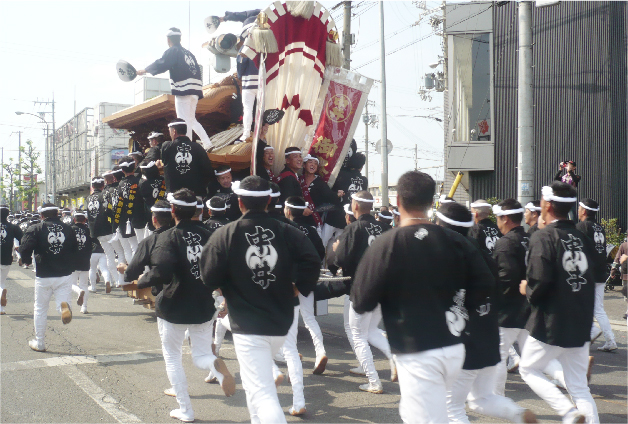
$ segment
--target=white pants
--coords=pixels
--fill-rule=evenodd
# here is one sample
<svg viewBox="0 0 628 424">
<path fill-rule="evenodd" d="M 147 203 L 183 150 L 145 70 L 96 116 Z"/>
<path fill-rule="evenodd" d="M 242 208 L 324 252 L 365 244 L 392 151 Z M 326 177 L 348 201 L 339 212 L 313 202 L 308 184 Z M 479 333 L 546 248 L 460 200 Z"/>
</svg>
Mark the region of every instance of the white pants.
<svg viewBox="0 0 628 424">
<path fill-rule="evenodd" d="M 125 263 L 124 252 L 120 243 L 119 240 L 112 241 L 114 234 L 110 235 L 97 237 L 105 253 L 107 260 L 107 264 L 109 271 L 110 276 L 113 280 L 109 280 L 112 284 L 114 281 L 123 282 L 123 276 L 117 271 L 116 264 L 116 260 L 115 255 L 118 254 L 118 258 L 121 263 Z"/>
<path fill-rule="evenodd" d="M 243 116 L 243 134 L 242 139 L 248 138 L 251 134 L 251 128 L 253 120 L 253 109 L 258 89 L 243 89 L 242 92 Z"/>
<path fill-rule="evenodd" d="M 34 324 L 36 337 L 38 344 L 44 344 L 45 340 L 45 334 L 49 304 L 52 296 L 54 295 L 58 313 L 61 312 L 61 302 L 71 303 L 72 283 L 74 281 L 73 274 L 66 276 L 45 278 L 35 277 L 35 292 L 34 315 Z"/>
<path fill-rule="evenodd" d="M 380 304 L 371 312 L 367 312 L 363 314 L 358 314 L 351 305 L 349 313 L 349 319 L 353 340 L 355 353 L 368 379 L 370 384 L 380 384 L 380 380 L 374 365 L 373 356 L 369 344 L 377 348 L 385 354 L 388 359 L 392 358 L 390 346 L 383 330 L 378 327 L 382 317 Z"/>
<path fill-rule="evenodd" d="M 90 264 L 89 279 L 92 289 L 96 289 L 97 275 L 97 270 L 100 269 L 102 275 L 105 282 L 110 282 L 112 281 L 110 273 L 108 268 L 108 264 L 107 257 L 105 253 L 92 253 L 90 260 Z"/>
<path fill-rule="evenodd" d="M 478 370 L 461 370 L 456 380 L 451 387 L 447 394 L 447 404 L 449 420 L 450 423 L 469 423 L 465 408 L 465 400 L 467 400 L 471 410 L 482 414 L 514 422 L 520 422 L 521 416 L 525 409 L 519 406 L 509 398 L 495 394 L 493 390 L 495 386 L 496 371 L 498 370 L 495 365 Z"/>
<path fill-rule="evenodd" d="M 231 327 L 228 314 L 225 317 L 216 319 L 216 323 L 214 337 L 214 342 L 216 355 L 218 355 L 226 333 L 227 331 L 231 331 Z"/>
<path fill-rule="evenodd" d="M 83 299 L 83 304 L 82 306 L 86 308 L 89 293 L 88 288 L 88 282 L 90 271 L 75 271 L 72 275 L 72 290 L 79 295 L 81 291 L 85 292 Z"/>
<path fill-rule="evenodd" d="M 303 372 L 302 364 L 297 347 L 297 340 L 299 316 L 299 306 L 295 306 L 294 311 L 294 320 L 285 339 L 283 346 L 283 352 L 286 362 L 293 393 L 293 408 L 297 411 L 305 407 L 304 391 Z"/>
<path fill-rule="evenodd" d="M 306 297 L 300 294 L 299 293 L 300 311 L 306 327 L 309 331 L 313 341 L 316 354 L 316 357 L 319 358 L 326 355 L 326 353 L 323 342 L 323 336 L 319 325 L 315 317 L 314 310 L 314 292 L 312 292 Z"/>
<path fill-rule="evenodd" d="M 279 402 L 273 376 L 273 358 L 285 342 L 286 336 L 269 336 L 255 335 L 233 334 L 234 345 L 240 368 L 240 373 L 252 424 L 263 423 L 287 423 Z"/>
<path fill-rule="evenodd" d="M 343 229 L 338 228 L 332 226 L 328 224 L 323 224 L 321 234 L 321 238 L 324 246 L 326 250 L 331 247 L 331 245 L 336 238 L 343 232 Z"/>
<path fill-rule="evenodd" d="M 146 229 L 144 228 L 134 228 L 136 239 L 136 243 L 138 244 L 147 236 L 146 233 Z M 137 246 L 136 244 L 135 251 L 137 250 Z"/>
<path fill-rule="evenodd" d="M 4 290 L 6 287 L 6 280 L 7 280 L 10 269 L 10 265 L 0 265 L 0 291 Z"/>
<path fill-rule="evenodd" d="M 127 265 L 131 261 L 137 249 L 138 242 L 136 236 L 133 236 L 128 238 L 124 238 L 120 237 L 119 240 L 124 251 L 124 254 Z"/>
<path fill-rule="evenodd" d="M 199 136 L 201 143 L 205 149 L 211 147 L 211 142 L 209 137 L 203 127 L 197 120 L 195 116 L 197 105 L 199 99 L 197 95 L 188 95 L 184 96 L 175 96 L 175 109 L 178 118 L 184 119 L 187 125 L 187 131 L 186 136 L 192 141 L 192 130 Z"/>
<path fill-rule="evenodd" d="M 350 325 L 349 319 L 349 315 L 351 308 L 350 295 L 345 295 L 344 297 L 343 318 L 343 322 L 346 335 L 350 345 L 353 351 L 355 352 L 353 337 Z"/>
<path fill-rule="evenodd" d="M 610 324 L 608 317 L 604 309 L 604 289 L 605 283 L 595 283 L 595 293 L 594 316 L 600 327 L 603 333 L 605 340 L 609 342 L 614 342 L 615 340 Z M 594 324 L 590 335 L 593 336 L 594 334 L 595 326 Z"/>
<path fill-rule="evenodd" d="M 214 364 L 216 357 L 211 350 L 212 340 L 213 320 L 200 324 L 173 324 L 161 318 L 157 318 L 159 332 L 162 344 L 162 349 L 168 378 L 175 393 L 180 409 L 193 415 L 187 382 L 182 362 L 182 348 L 185 337 L 186 329 L 189 333 L 193 364 L 200 369 L 210 370 L 216 375 Z"/>
<path fill-rule="evenodd" d="M 153 231 L 150 230 L 148 225 L 148 223 L 144 229 L 145 237 L 143 238 L 145 238 L 153 234 Z"/>
<path fill-rule="evenodd" d="M 594 424 L 599 423 L 597 408 L 589 389 L 586 376 L 589 360 L 589 351 L 590 343 L 586 342 L 583 346 L 574 348 L 563 348 L 546 344 L 529 336 L 522 350 L 521 360 L 519 370 L 523 379 L 537 395 L 543 399 L 559 414 L 564 417 L 573 407 L 573 403 L 553 384 L 543 375 L 543 370 L 552 359 L 557 359 L 563 367 L 566 387 L 579 412 L 586 416 L 587 423 Z"/>
<path fill-rule="evenodd" d="M 517 342 L 522 352 L 527 339 L 529 338 L 529 332 L 524 329 L 500 327 L 500 349 L 501 361 L 497 366 L 496 376 L 494 389 L 496 394 L 501 396 L 505 396 L 505 386 L 507 378 L 507 364 L 509 353 L 515 341 Z M 565 387 L 565 381 L 563 369 L 559 361 L 554 359 L 547 363 L 543 371 L 554 380 L 556 380 Z"/>
<path fill-rule="evenodd" d="M 463 365 L 465 354 L 464 344 L 459 344 L 415 353 L 394 355 L 399 381 L 401 398 L 399 407 L 401 419 L 406 423 L 434 423 L 439 424 L 448 422 L 447 405 L 447 392 L 455 381 Z"/>
</svg>

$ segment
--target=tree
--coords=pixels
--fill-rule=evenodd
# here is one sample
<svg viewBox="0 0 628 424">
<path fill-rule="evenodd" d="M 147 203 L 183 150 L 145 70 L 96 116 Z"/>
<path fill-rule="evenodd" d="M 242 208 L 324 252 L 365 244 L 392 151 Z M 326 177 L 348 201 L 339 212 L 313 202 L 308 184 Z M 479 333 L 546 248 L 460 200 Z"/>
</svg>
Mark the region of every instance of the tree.
<svg viewBox="0 0 628 424">
<path fill-rule="evenodd" d="M 3 168 L 6 175 L 2 178 L 0 182 L 0 188 L 5 194 L 8 190 L 9 205 L 12 210 L 17 210 L 17 205 L 13 202 L 16 202 L 18 198 L 18 194 L 21 189 L 21 182 L 18 177 L 19 168 L 12 158 L 9 158 L 9 164 L 3 164 Z"/>
<path fill-rule="evenodd" d="M 19 192 L 21 201 L 28 200 L 28 210 L 32 210 L 33 204 L 33 197 L 40 193 L 35 180 L 37 174 L 41 174 L 42 171 L 38 163 L 41 153 L 34 148 L 32 140 L 26 140 L 26 147 L 22 147 L 22 161 L 21 165 L 23 178 L 28 175 L 29 181 L 22 184 Z"/>
</svg>

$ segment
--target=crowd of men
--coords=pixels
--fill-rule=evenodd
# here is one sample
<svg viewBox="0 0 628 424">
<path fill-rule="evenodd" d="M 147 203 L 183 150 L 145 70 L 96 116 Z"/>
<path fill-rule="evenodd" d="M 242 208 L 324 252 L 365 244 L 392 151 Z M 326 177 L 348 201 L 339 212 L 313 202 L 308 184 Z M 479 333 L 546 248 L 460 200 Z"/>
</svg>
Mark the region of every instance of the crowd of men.
<svg viewBox="0 0 628 424">
<path fill-rule="evenodd" d="M 468 208 L 450 199 L 443 199 L 432 217 L 435 183 L 429 175 L 414 170 L 399 178 L 397 209 L 374 211 L 372 195 L 361 187 L 360 164 L 346 170 L 347 187 L 330 189 L 316 174 L 318 159 L 291 147 L 285 152 L 286 168 L 277 178 L 269 171 L 235 181 L 228 166 L 213 168 L 204 149 L 186 136 L 188 129 L 183 118 L 169 124 L 170 140 L 155 132 L 148 137 L 152 148 L 125 156 L 112 170 L 92 179 L 92 194 L 70 216 L 54 204 L 45 204 L 24 223 L 1 205 L 2 261 L 2 315 L 7 307 L 6 280 L 15 249 L 21 265 L 35 267 L 34 338 L 28 344 L 35 351 L 46 351 L 45 336 L 49 300 L 54 297 L 64 325 L 72 321 L 72 292 L 76 291 L 81 313 L 87 313 L 88 294 L 97 290 L 97 278 L 104 282 L 105 292 L 135 281 L 139 288 L 150 287 L 156 297 L 155 311 L 170 388 L 164 391 L 179 403 L 170 416 L 189 423 L 195 419 L 182 362 L 182 344 L 188 339 L 194 365 L 209 372 L 206 381 L 219 383 L 227 397 L 235 394 L 236 382 L 219 354 L 226 331 L 231 331 L 252 423 L 286 422 L 275 388 L 284 378 L 274 360 L 286 361 L 294 398 L 288 414 L 306 414 L 302 363 L 297 348 L 298 317 L 301 313 L 317 352 L 313 374 L 323 374 L 329 360 L 314 312 L 314 301 L 344 296 L 344 325 L 349 343 L 360 365 L 349 371 L 367 379 L 358 389 L 375 394 L 384 392 L 370 346 L 376 347 L 389 359 L 391 380 L 400 382 L 400 415 L 404 422 L 468 422 L 465 405 L 472 411 L 514 422 L 536 422 L 535 414 L 504 396 L 507 372 L 518 368 L 523 380 L 567 422 L 599 422 L 596 405 L 587 386 L 591 371 L 590 344 L 602 334 L 606 343 L 597 350 L 612 351 L 618 348 L 603 306 L 606 248 L 604 228 L 595 219 L 600 205 L 591 199 L 578 200 L 574 186 L 558 180 L 542 188 L 542 199 L 523 205 L 511 198 L 494 205 L 478 199 Z M 267 145 L 260 156 L 262 166 L 272 165 Z M 568 213 L 577 202 L 579 224 L 568 219 Z M 616 259 L 625 268 L 626 254 Z"/>
</svg>

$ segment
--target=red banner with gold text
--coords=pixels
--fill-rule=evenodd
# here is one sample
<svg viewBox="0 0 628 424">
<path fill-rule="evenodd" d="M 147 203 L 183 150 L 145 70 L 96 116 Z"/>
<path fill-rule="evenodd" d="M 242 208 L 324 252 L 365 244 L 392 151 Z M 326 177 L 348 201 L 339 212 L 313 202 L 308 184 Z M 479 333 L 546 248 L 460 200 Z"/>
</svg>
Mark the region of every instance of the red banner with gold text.
<svg viewBox="0 0 628 424">
<path fill-rule="evenodd" d="M 312 144 L 309 150 L 310 154 L 319 158 L 319 175 L 327 182 L 339 162 L 341 163 L 346 153 L 345 144 L 350 143 L 355 129 L 354 120 L 360 118 L 362 106 L 360 101 L 364 93 L 360 90 L 356 89 L 335 81 L 330 81 L 328 89 L 325 96 L 320 120 L 314 134 Z"/>
</svg>

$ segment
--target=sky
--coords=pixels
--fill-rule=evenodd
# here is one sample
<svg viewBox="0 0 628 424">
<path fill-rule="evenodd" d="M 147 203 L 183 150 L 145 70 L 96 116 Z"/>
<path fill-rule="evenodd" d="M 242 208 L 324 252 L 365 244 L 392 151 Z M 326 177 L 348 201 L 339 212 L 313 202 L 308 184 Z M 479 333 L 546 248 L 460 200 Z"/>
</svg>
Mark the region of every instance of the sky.
<svg viewBox="0 0 628 424">
<path fill-rule="evenodd" d="M 22 142 L 30 138 L 42 152 L 42 168 L 45 125 L 35 117 L 27 115 L 16 116 L 15 111 L 31 113 L 50 111 L 50 105 L 35 104 L 34 101 L 51 101 L 54 93 L 57 127 L 66 122 L 77 112 L 102 102 L 134 104 L 133 83 L 124 83 L 116 76 L 115 63 L 123 58 L 140 70 L 160 57 L 166 49 L 165 34 L 168 28 L 174 26 L 183 30 L 182 44 L 192 52 L 205 70 L 204 83 L 215 82 L 227 76 L 209 70 L 209 52 L 200 47 L 209 38 L 202 21 L 209 15 L 223 16 L 226 9 L 236 11 L 267 7 L 271 1 L 4 1 L 0 2 L 0 16 L 8 17 L 0 28 L 0 50 L 4 66 L 0 67 L 0 145 L 3 149 L 5 164 L 9 158 L 17 159 L 18 131 L 22 131 Z M 389 158 L 389 184 L 393 184 L 402 173 L 415 167 L 414 148 L 418 148 L 418 168 L 437 178 L 442 178 L 443 135 L 442 123 L 422 116 L 443 117 L 443 93 L 430 92 L 432 99 L 423 101 L 417 92 L 423 85 L 425 72 L 434 72 L 428 65 L 437 61 L 442 52 L 442 36 L 434 34 L 427 15 L 415 26 L 424 11 L 410 1 L 384 1 L 384 23 L 386 58 L 387 137 L 394 146 Z M 380 19 L 378 2 L 353 1 L 351 32 L 356 35 L 351 54 L 352 70 L 380 82 Z M 369 184 L 380 184 L 381 156 L 370 146 L 369 159 Z M 369 108 L 369 113 L 381 114 L 381 84 L 376 82 L 368 97 L 375 105 Z M 365 125 L 360 123 L 354 136 L 360 151 L 364 150 Z M 343 29 L 342 6 L 331 12 L 339 31 Z M 369 141 L 381 140 L 381 127 L 369 128 Z M 339 1 L 321 1 L 328 10 L 334 7 Z M 438 7 L 441 2 L 426 1 L 429 10 Z M 236 71 L 233 60 L 231 73 Z"/>
</svg>

